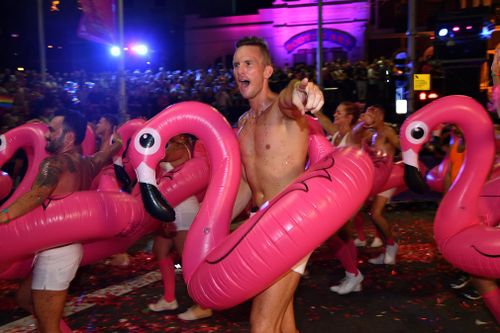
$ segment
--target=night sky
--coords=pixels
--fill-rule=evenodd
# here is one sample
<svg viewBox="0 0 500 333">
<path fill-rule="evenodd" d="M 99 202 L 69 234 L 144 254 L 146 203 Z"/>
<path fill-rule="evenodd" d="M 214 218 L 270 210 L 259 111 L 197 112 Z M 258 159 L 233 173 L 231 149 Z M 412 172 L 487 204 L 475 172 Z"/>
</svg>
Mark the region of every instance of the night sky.
<svg viewBox="0 0 500 333">
<path fill-rule="evenodd" d="M 146 41 L 151 50 L 149 59 L 128 59 L 128 67 L 137 67 L 145 70 L 145 60 L 150 61 L 150 68 L 156 68 L 162 65 L 174 69 L 183 68 L 184 41 L 183 36 L 183 17 L 187 14 L 198 14 L 203 17 L 237 15 L 256 13 L 259 8 L 266 8 L 272 5 L 273 0 L 209 0 L 124 0 L 125 30 L 126 40 Z M 45 39 L 47 45 L 53 45 L 53 49 L 47 49 L 47 66 L 49 71 L 69 71 L 81 68 L 91 71 L 114 70 L 116 59 L 109 57 L 107 46 L 84 40 L 77 36 L 77 28 L 81 13 L 77 7 L 77 0 L 60 0 L 59 11 L 50 13 L 50 0 L 44 0 Z M 21 66 L 27 68 L 39 68 L 36 0 L 1 0 L 0 5 L 0 42 L 2 46 L 0 54 L 0 68 Z"/>
</svg>

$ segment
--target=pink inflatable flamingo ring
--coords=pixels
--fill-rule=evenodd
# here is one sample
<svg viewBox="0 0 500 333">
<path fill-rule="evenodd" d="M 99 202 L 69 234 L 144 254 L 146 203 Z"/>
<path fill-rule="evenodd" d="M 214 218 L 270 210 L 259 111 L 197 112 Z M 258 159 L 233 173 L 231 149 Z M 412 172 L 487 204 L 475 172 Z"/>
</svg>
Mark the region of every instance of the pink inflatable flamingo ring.
<svg viewBox="0 0 500 333">
<path fill-rule="evenodd" d="M 15 191 L 1 207 L 7 206 L 21 195 L 27 192 L 31 187 L 37 174 L 38 168 L 43 159 L 49 155 L 45 150 L 46 141 L 45 134 L 49 129 L 44 123 L 38 122 L 36 123 L 27 123 L 14 128 L 1 135 L 0 136 L 0 166 L 3 166 L 8 160 L 12 158 L 17 151 L 21 149 L 25 151 L 28 165 L 25 175 L 17 187 Z"/>
<path fill-rule="evenodd" d="M 464 271 L 474 275 L 490 278 L 500 278 L 500 229 L 492 227 L 500 221 L 486 221 L 484 212 L 480 211 L 481 196 L 484 189 L 484 185 L 493 162 L 495 152 L 493 130 L 491 119 L 482 106 L 471 98 L 464 96 L 446 96 L 429 104 L 410 116 L 403 124 L 400 133 L 404 164 L 406 164 L 405 179 L 411 189 L 419 191 L 425 189 L 424 181 L 417 171 L 418 154 L 425 142 L 429 140 L 431 130 L 436 126 L 442 123 L 453 123 L 461 129 L 464 135 L 466 146 L 466 156 L 462 167 L 456 179 L 442 200 L 437 210 L 434 225 L 434 234 L 439 249 L 447 261 Z M 487 210 L 498 210 L 498 207 L 482 207 Z M 496 186 L 496 196 L 500 191 L 500 186 Z M 492 187 L 488 186 L 488 190 L 491 196 Z"/>
<path fill-rule="evenodd" d="M 236 230 L 230 234 L 231 215 L 241 176 L 241 166 L 238 142 L 234 131 L 220 113 L 208 105 L 197 102 L 183 102 L 169 107 L 150 120 L 135 136 L 129 148 L 131 161 L 137 173 L 138 181 L 144 189 L 142 193 L 149 191 L 154 193 L 143 197 L 145 201 L 152 200 L 157 202 L 145 205 L 152 215 L 160 219 L 170 215 L 169 208 L 164 208 L 157 189 L 155 171 L 157 163 L 163 158 L 165 145 L 171 137 L 181 133 L 188 133 L 196 136 L 205 144 L 210 162 L 210 181 L 202 204 L 188 234 L 183 254 L 183 271 L 190 295 L 198 304 L 215 309 L 222 309 L 234 306 L 256 295 L 271 284 L 342 226 L 366 200 L 373 182 L 373 165 L 368 155 L 360 150 L 351 148 L 339 149 L 317 161 L 312 161 L 309 169 Z"/>
</svg>

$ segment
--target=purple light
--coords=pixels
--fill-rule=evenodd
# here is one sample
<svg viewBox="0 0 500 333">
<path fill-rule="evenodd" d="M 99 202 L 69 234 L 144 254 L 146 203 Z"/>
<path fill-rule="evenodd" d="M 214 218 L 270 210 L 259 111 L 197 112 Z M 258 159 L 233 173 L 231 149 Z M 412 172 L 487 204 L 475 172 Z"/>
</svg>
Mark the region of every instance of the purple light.
<svg viewBox="0 0 500 333">
<path fill-rule="evenodd" d="M 455 27 L 454 26 L 452 30 L 455 32 L 459 31 L 460 29 L 460 27 L 456 26 Z"/>
<path fill-rule="evenodd" d="M 132 45 L 130 49 L 131 49 L 132 52 L 134 52 L 139 55 L 142 56 L 146 55 L 148 52 L 148 48 L 146 45 L 142 44 L 135 44 L 137 45 Z"/>
<path fill-rule="evenodd" d="M 472 28 L 471 24 L 470 26 L 469 24 L 467 27 L 466 25 L 466 30 L 471 30 Z"/>
</svg>

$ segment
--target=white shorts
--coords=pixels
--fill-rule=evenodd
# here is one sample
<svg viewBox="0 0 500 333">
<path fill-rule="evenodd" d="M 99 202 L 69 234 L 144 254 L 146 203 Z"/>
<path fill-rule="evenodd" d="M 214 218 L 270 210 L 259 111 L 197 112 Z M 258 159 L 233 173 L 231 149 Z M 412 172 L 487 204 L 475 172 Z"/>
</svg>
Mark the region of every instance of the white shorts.
<svg viewBox="0 0 500 333">
<path fill-rule="evenodd" d="M 199 203 L 195 196 L 192 196 L 187 199 L 178 205 L 174 208 L 176 217 L 174 223 L 178 231 L 184 230 L 188 230 L 193 222 L 199 210 Z"/>
<path fill-rule="evenodd" d="M 381 196 L 389 200 L 391 199 L 394 194 L 396 190 L 396 187 L 389 189 L 383 192 L 377 194 L 377 196 Z"/>
<path fill-rule="evenodd" d="M 33 271 L 32 290 L 45 290 L 60 291 L 68 289 L 71 282 L 75 276 L 83 256 L 83 246 L 78 243 L 68 245 L 47 250 L 40 252 L 35 256 L 33 264 Z"/>
</svg>

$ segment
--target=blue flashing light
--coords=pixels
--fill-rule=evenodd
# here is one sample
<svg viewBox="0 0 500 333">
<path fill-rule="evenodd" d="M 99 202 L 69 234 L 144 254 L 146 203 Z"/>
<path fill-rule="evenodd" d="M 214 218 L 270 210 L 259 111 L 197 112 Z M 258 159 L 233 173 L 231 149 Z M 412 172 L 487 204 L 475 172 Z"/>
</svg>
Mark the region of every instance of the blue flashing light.
<svg viewBox="0 0 500 333">
<path fill-rule="evenodd" d="M 112 46 L 110 49 L 110 54 L 115 57 L 116 57 L 120 56 L 121 52 L 120 48 L 117 46 Z"/>
<path fill-rule="evenodd" d="M 449 32 L 447 28 L 441 28 L 438 33 L 439 36 L 441 37 L 445 37 L 448 33 Z"/>
<path fill-rule="evenodd" d="M 492 33 L 494 30 L 495 29 L 491 30 L 489 26 L 483 26 L 480 34 L 482 38 L 488 39 L 490 38 Z"/>
</svg>

